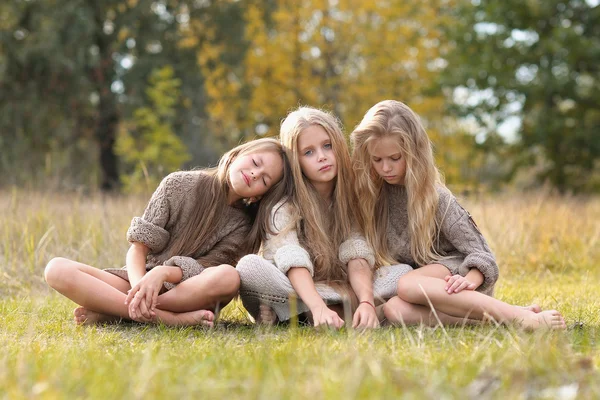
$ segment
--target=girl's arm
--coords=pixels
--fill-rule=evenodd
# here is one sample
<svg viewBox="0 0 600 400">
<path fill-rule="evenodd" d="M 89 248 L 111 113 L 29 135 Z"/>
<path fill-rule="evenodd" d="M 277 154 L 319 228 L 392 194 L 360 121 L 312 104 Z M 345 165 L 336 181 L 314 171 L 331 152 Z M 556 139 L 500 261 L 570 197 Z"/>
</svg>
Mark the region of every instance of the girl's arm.
<svg viewBox="0 0 600 400">
<path fill-rule="evenodd" d="M 373 276 L 371 268 L 365 259 L 353 259 L 348 262 L 348 276 L 351 286 L 355 293 L 359 301 L 359 305 L 356 310 L 353 319 L 353 328 L 377 328 L 379 324 L 375 309 L 373 291 Z"/>
<path fill-rule="evenodd" d="M 126 256 L 126 264 L 129 281 L 133 288 L 142 278 L 146 273 L 146 262 L 147 256 L 149 252 L 149 248 L 145 245 L 139 242 L 132 242 Z"/>
<path fill-rule="evenodd" d="M 313 315 L 314 326 L 326 325 L 337 328 L 341 327 L 344 322 L 333 310 L 329 309 L 317 291 L 313 280 L 314 268 L 309 254 L 300 244 L 291 214 L 290 205 L 284 201 L 274 207 L 271 213 L 271 227 L 274 232 L 268 233 L 263 245 L 263 256 L 268 259 L 272 259 L 277 268 L 287 276 L 294 289 L 300 298 L 308 307 Z"/>
<path fill-rule="evenodd" d="M 441 228 L 444 236 L 464 258 L 455 258 L 443 259 L 438 262 L 448 267 L 453 274 L 465 277 L 470 273 L 469 278 L 473 279 L 472 283 L 477 284 L 476 289 L 482 292 L 491 292 L 499 275 L 499 271 L 495 258 L 482 234 L 471 216 L 457 201 L 449 191 L 440 193 L 440 206 L 444 215 Z M 484 279 L 480 280 L 475 272 L 471 272 L 474 268 L 482 275 Z"/>
<path fill-rule="evenodd" d="M 338 329 L 344 325 L 344 322 L 335 311 L 329 309 L 321 297 L 316 290 L 315 284 L 309 271 L 305 268 L 299 267 L 290 268 L 287 275 L 294 289 L 303 302 L 307 305 L 312 315 L 315 327 L 324 325 Z"/>
</svg>

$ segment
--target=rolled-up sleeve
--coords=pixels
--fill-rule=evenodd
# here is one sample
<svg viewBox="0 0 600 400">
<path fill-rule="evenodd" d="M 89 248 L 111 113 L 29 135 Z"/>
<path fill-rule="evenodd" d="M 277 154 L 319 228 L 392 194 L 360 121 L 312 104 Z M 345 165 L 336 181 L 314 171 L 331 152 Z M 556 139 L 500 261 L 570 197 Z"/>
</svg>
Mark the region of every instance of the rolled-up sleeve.
<svg viewBox="0 0 600 400">
<path fill-rule="evenodd" d="M 147 246 L 152 253 L 158 253 L 165 249 L 170 239 L 170 234 L 165 228 L 169 219 L 170 213 L 168 189 L 170 183 L 171 175 L 168 175 L 161 183 L 152 196 L 142 216 L 143 217 L 134 217 L 127 232 L 127 240 L 130 242 L 138 242 Z"/>
<path fill-rule="evenodd" d="M 271 213 L 272 232 L 268 233 L 263 245 L 263 256 L 267 259 L 272 259 L 274 263 L 283 273 L 287 273 L 290 269 L 298 267 L 305 268 L 314 276 L 314 267 L 308 251 L 301 246 L 296 229 L 291 213 L 290 205 L 286 203 L 279 204 L 274 207 Z"/>
<path fill-rule="evenodd" d="M 462 256 L 451 256 L 446 260 L 441 260 L 440 263 L 446 265 L 453 273 L 457 273 L 464 276 L 468 273 L 470 269 L 475 268 L 481 272 L 484 277 L 483 284 L 476 290 L 486 293 L 491 293 L 496 282 L 499 276 L 499 271 L 496 260 L 485 239 L 469 213 L 452 197 L 449 205 L 447 222 L 442 224 L 442 230 L 444 235 Z"/>
</svg>

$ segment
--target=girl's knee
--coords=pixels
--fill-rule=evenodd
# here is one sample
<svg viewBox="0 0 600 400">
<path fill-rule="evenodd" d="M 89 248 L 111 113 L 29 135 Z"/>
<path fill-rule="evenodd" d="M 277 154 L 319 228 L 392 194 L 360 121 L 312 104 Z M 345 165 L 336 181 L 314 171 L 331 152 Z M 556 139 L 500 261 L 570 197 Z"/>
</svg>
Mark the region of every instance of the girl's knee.
<svg viewBox="0 0 600 400">
<path fill-rule="evenodd" d="M 57 290 L 63 286 L 67 283 L 72 274 L 73 265 L 73 261 L 65 258 L 59 257 L 55 257 L 49 262 L 45 268 L 44 272 L 44 276 L 46 281 L 49 285 Z"/>
<path fill-rule="evenodd" d="M 221 294 L 228 296 L 234 296 L 239 291 L 240 283 L 240 276 L 238 272 L 235 268 L 229 265 L 224 264 L 219 266 L 207 269 L 203 273 L 209 272 L 211 281 L 212 281 L 210 286 Z"/>
<path fill-rule="evenodd" d="M 249 254 L 241 258 L 237 264 L 236 269 L 239 274 L 243 279 L 244 275 L 248 274 L 252 274 L 261 269 L 261 264 L 264 260 L 263 258 L 257 255 L 253 254 Z"/>
<path fill-rule="evenodd" d="M 418 278 L 413 274 L 409 273 L 399 278 L 397 285 L 397 294 L 400 299 L 410 303 L 419 303 L 423 301 L 423 294 L 419 285 Z"/>
</svg>

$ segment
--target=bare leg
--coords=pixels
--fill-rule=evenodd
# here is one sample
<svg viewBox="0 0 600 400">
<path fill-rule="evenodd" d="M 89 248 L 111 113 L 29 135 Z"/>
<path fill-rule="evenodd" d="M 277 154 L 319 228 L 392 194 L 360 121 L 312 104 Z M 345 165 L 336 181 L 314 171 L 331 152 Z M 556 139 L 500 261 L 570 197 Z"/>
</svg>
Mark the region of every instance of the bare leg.
<svg viewBox="0 0 600 400">
<path fill-rule="evenodd" d="M 149 322 L 156 323 L 160 322 L 170 326 L 189 326 L 200 325 L 209 327 L 213 326 L 215 316 L 210 310 L 198 310 L 190 312 L 178 313 L 174 313 L 166 311 L 157 310 L 157 319 Z M 118 322 L 122 319 L 119 317 L 98 313 L 81 306 L 74 309 L 74 319 L 77 325 L 90 325 L 104 323 Z"/>
<path fill-rule="evenodd" d="M 45 270 L 45 278 L 49 285 L 65 296 L 81 306 L 74 311 L 74 318 L 77 323 L 90 323 L 103 322 L 120 319 L 129 319 L 128 307 L 125 303 L 126 293 L 131 287 L 128 282 L 112 274 L 81 263 L 62 258 L 54 258 L 47 266 Z M 199 310 L 179 314 L 158 309 L 156 313 L 158 320 L 168 325 L 193 325 L 207 321 L 212 325 L 214 315 L 211 311 Z"/>
<path fill-rule="evenodd" d="M 460 318 L 451 316 L 439 311 L 434 314 L 432 310 L 428 307 L 409 303 L 396 296 L 386 302 L 383 306 L 383 313 L 387 321 L 394 325 L 416 325 L 421 324 L 432 327 L 437 326 L 440 322 L 444 325 L 469 325 L 477 323 L 469 318 Z"/>
<path fill-rule="evenodd" d="M 240 278 L 238 272 L 231 266 L 226 264 L 218 266 L 204 269 L 202 273 L 186 280 L 177 285 L 176 287 L 162 294 L 158 298 L 158 309 L 166 310 L 174 312 L 187 312 L 202 309 L 208 309 L 215 310 L 218 306 L 221 308 L 227 304 L 237 295 L 240 285 Z"/>
<path fill-rule="evenodd" d="M 566 326 L 561 314 L 554 310 L 537 312 L 508 304 L 494 298 L 475 291 L 464 290 L 458 293 L 448 294 L 445 290 L 445 282 L 441 274 L 443 266 L 436 264 L 418 268 L 419 274 L 411 272 L 398 279 L 398 297 L 409 303 L 429 307 L 430 303 L 437 310 L 450 316 L 461 318 L 470 318 L 480 320 L 490 317 L 501 323 L 514 322 L 526 329 L 548 328 L 553 329 L 564 329 Z M 427 276 L 429 271 L 433 276 Z"/>
</svg>

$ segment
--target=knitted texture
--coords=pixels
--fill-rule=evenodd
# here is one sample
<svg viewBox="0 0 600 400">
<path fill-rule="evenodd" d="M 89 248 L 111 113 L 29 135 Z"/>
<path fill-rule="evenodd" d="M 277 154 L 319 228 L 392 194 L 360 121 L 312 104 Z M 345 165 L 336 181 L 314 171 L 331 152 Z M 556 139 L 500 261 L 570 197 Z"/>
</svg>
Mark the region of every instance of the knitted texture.
<svg viewBox="0 0 600 400">
<path fill-rule="evenodd" d="M 171 245 L 182 233 L 182 223 L 190 218 L 196 213 L 205 211 L 195 208 L 194 196 L 198 185 L 204 185 L 208 186 L 213 178 L 200 171 L 181 171 L 167 175 L 152 196 L 142 216 L 133 218 L 127 233 L 127 239 L 131 242 L 139 242 L 151 249 L 147 259 L 146 268 L 147 272 L 158 265 L 176 266 L 182 269 L 183 281 L 199 274 L 205 268 L 223 264 L 234 265 L 242 255 L 242 246 L 251 227 L 250 221 L 243 210 L 232 207 L 226 207 L 225 214 L 222 218 L 223 223 L 216 231 L 214 236 L 204 244 L 192 255 L 179 255 L 168 259 L 168 251 Z M 121 269 L 107 269 L 107 271 L 127 280 L 126 266 Z M 170 289 L 176 285 L 165 283 L 166 289 Z"/>
<path fill-rule="evenodd" d="M 260 313 L 259 308 L 260 304 L 265 304 L 272 308 L 280 321 L 285 321 L 296 315 L 309 311 L 308 307 L 298 296 L 285 273 L 271 262 L 257 255 L 246 255 L 240 259 L 236 267 L 241 279 L 240 296 L 246 310 L 256 319 Z M 401 264 L 392 266 L 387 266 L 380 268 L 375 272 L 373 286 L 374 298 L 382 302 L 396 295 L 398 278 L 412 270 L 410 266 Z M 327 305 L 344 303 L 344 298 L 331 287 L 323 283 L 316 283 L 315 286 L 318 293 Z M 295 302 L 295 309 L 291 308 Z M 291 302 L 292 297 L 295 301 Z"/>
<path fill-rule="evenodd" d="M 356 232 L 354 232 L 349 239 L 348 239 L 341 244 L 339 250 L 339 259 L 345 266 L 350 260 L 362 258 L 366 260 L 371 267 L 373 267 L 375 263 L 374 251 L 372 249 L 368 244 L 365 237 Z"/>
<path fill-rule="evenodd" d="M 314 277 L 314 266 L 312 260 L 312 256 L 302 245 L 302 239 L 298 234 L 297 228 L 292 218 L 290 204 L 284 199 L 275 206 L 271 213 L 271 228 L 274 234 L 267 234 L 266 240 L 262 243 L 261 254 L 266 260 L 273 262 L 285 275 L 291 267 L 301 267 L 306 268 Z M 349 238 L 340 245 L 339 254 L 340 261 L 345 265 L 352 259 L 363 258 L 372 266 L 374 265 L 374 253 L 363 237 L 355 231 Z"/>
<path fill-rule="evenodd" d="M 491 296 L 499 275 L 499 271 L 495 258 L 483 236 L 470 215 L 457 201 L 450 191 L 444 187 L 438 187 L 439 199 L 438 208 L 436 212 L 436 220 L 440 229 L 439 239 L 434 240 L 435 250 L 444 257 L 439 263 L 447 267 L 452 274 L 459 274 L 464 277 L 472 268 L 476 268 L 485 276 L 482 285 L 476 290 Z M 416 266 L 410 251 L 411 244 L 410 233 L 408 228 L 407 194 L 404 186 L 385 185 L 389 195 L 388 246 L 392 253 L 392 257 L 399 262 Z"/>
<path fill-rule="evenodd" d="M 268 233 L 262 244 L 261 253 L 264 258 L 275 263 L 282 273 L 286 274 L 291 267 L 301 267 L 306 268 L 314 277 L 314 267 L 308 252 L 301 246 L 293 219 L 291 213 L 291 205 L 283 200 L 273 207 L 270 220 L 273 233 Z"/>
</svg>

